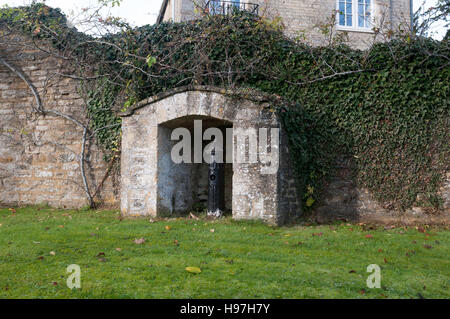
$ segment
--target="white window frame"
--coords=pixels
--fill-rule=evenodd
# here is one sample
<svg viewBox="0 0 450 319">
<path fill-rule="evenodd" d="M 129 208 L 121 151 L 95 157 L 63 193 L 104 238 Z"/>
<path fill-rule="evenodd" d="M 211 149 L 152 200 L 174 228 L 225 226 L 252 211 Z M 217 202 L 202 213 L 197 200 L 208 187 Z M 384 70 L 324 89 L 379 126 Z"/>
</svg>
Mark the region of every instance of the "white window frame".
<svg viewBox="0 0 450 319">
<path fill-rule="evenodd" d="M 359 27 L 358 24 L 358 0 L 352 0 L 352 26 L 344 26 L 339 24 L 339 15 L 340 17 L 339 2 L 343 0 L 336 0 L 336 26 L 337 30 L 348 31 L 352 31 L 370 33 L 374 33 L 373 29 L 375 24 L 375 9 L 374 0 L 371 0 L 371 14 L 370 18 L 372 26 L 370 27 Z"/>
</svg>

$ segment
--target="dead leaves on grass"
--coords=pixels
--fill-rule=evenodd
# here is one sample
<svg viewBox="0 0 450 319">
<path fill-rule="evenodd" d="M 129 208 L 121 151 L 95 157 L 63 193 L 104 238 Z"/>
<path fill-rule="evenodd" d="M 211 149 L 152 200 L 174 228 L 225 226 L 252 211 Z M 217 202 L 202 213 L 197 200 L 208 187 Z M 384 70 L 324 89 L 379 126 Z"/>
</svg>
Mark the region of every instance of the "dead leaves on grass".
<svg viewBox="0 0 450 319">
<path fill-rule="evenodd" d="M 144 244 L 145 243 L 145 239 L 143 238 L 138 238 L 140 239 L 135 239 L 134 242 L 136 244 Z"/>
</svg>

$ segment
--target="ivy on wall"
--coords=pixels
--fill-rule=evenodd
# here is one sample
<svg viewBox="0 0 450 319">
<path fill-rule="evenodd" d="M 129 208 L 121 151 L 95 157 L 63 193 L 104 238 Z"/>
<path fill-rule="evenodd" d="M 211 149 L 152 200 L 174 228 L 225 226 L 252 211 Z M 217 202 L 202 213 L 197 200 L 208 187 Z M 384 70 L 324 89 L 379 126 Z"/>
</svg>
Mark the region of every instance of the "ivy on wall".
<svg viewBox="0 0 450 319">
<path fill-rule="evenodd" d="M 93 66 L 98 78 L 88 82 L 90 91 L 87 110 L 99 143 L 111 154 L 117 151 L 120 137 L 120 119 L 115 116 L 117 109 L 123 109 L 145 98 L 174 87 L 192 84 L 251 87 L 281 97 L 287 102 L 276 105 L 290 139 L 296 168 L 305 193 L 305 208 L 320 203 L 321 190 L 335 167 L 337 160 L 343 156 L 350 157 L 355 165 L 354 173 L 360 186 L 368 189 L 380 203 L 389 208 L 402 209 L 417 205 L 439 208 L 442 200 L 439 196 L 439 188 L 449 167 L 449 93 L 448 38 L 440 42 L 429 39 L 396 39 L 386 43 L 377 43 L 368 51 L 354 50 L 344 45 L 314 48 L 286 39 L 278 28 L 256 17 L 240 12 L 232 16 L 214 16 L 191 22 L 170 23 L 126 29 L 122 33 L 111 34 L 98 41 L 89 41 L 89 37 L 65 26 L 63 17 L 59 11 L 40 5 L 20 9 L 25 13 L 0 13 L 0 25 L 6 21 L 23 25 L 23 30 L 35 37 L 45 37 L 44 33 L 36 32 L 41 24 L 49 24 L 58 38 L 48 36 L 57 49 L 75 48 L 71 52 L 77 59 Z M 429 54 L 437 50 L 440 54 Z"/>
</svg>

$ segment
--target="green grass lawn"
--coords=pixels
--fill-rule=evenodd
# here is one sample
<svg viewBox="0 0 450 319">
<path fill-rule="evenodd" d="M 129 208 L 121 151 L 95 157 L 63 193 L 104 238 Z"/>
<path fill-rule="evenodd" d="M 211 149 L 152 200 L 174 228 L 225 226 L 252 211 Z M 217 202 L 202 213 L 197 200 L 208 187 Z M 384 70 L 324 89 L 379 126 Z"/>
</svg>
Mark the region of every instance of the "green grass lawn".
<svg viewBox="0 0 450 319">
<path fill-rule="evenodd" d="M 117 211 L 66 211 L 43 208 L 17 208 L 16 214 L 7 209 L 0 209 L 0 298 L 422 298 L 448 298 L 450 278 L 449 247 L 450 234 L 448 230 L 434 228 L 418 229 L 411 227 L 385 230 L 382 226 L 372 230 L 365 225 L 345 224 L 311 226 L 273 227 L 254 222 L 237 222 L 227 218 L 216 222 L 204 220 L 176 219 L 151 222 L 147 219 L 121 220 Z M 81 289 L 70 290 L 66 284 L 67 277 L 66 266 L 77 263 L 81 268 Z M 370 289 L 366 285 L 367 274 L 366 269 L 369 264 L 378 264 L 381 268 L 381 288 Z M 193 274 L 184 269 L 191 266 L 201 268 L 201 273 Z M 135 238 L 145 238 L 145 244 L 135 244 Z"/>
</svg>

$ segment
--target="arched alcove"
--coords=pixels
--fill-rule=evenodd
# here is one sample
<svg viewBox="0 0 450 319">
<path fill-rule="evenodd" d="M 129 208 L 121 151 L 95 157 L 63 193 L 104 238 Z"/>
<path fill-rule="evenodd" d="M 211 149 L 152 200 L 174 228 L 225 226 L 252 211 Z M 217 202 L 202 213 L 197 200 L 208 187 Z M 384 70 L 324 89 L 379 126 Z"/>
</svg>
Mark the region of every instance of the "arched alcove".
<svg viewBox="0 0 450 319">
<path fill-rule="evenodd" d="M 195 135 L 195 127 L 200 130 L 201 136 L 210 128 L 218 128 L 221 132 L 226 145 L 226 129 L 232 129 L 234 124 L 229 121 L 208 116 L 188 115 L 162 123 L 158 125 L 158 154 L 157 173 L 158 187 L 157 192 L 159 200 L 159 205 L 158 209 L 161 214 L 170 215 L 206 208 L 208 196 L 208 177 L 209 165 L 204 160 L 200 163 L 195 163 L 194 153 L 191 152 L 189 162 L 176 163 L 172 160 L 171 155 L 172 148 L 181 141 L 171 139 L 172 132 L 176 129 L 182 128 L 187 130 L 192 141 Z M 227 213 L 232 211 L 232 178 L 233 170 L 232 163 L 224 163 L 223 168 L 224 190 L 223 194 L 224 198 L 224 208 Z M 203 140 L 201 146 L 202 151 L 211 140 Z M 191 151 L 195 147 L 194 143 L 191 143 Z M 224 155 L 226 158 L 226 149 Z"/>
<path fill-rule="evenodd" d="M 179 88 L 145 100 L 138 103 L 122 114 L 121 205 L 122 214 L 126 216 L 164 216 L 190 210 L 194 205 L 207 199 L 207 162 L 174 163 L 170 152 L 178 140 L 171 140 L 173 129 L 186 128 L 194 139 L 194 122 L 199 121 L 202 125 L 202 133 L 209 128 L 217 128 L 224 132 L 223 136 L 231 142 L 232 147 L 226 150 L 224 160 L 228 159 L 225 171 L 225 196 L 226 208 L 231 209 L 234 219 L 261 219 L 274 224 L 282 224 L 291 216 L 301 214 L 300 195 L 291 165 L 286 137 L 277 116 L 266 99 L 248 98 L 215 88 L 193 87 Z M 273 156 L 269 162 L 264 154 Z M 226 128 L 232 129 L 227 137 Z M 262 137 L 265 130 L 267 136 Z"/>
</svg>

